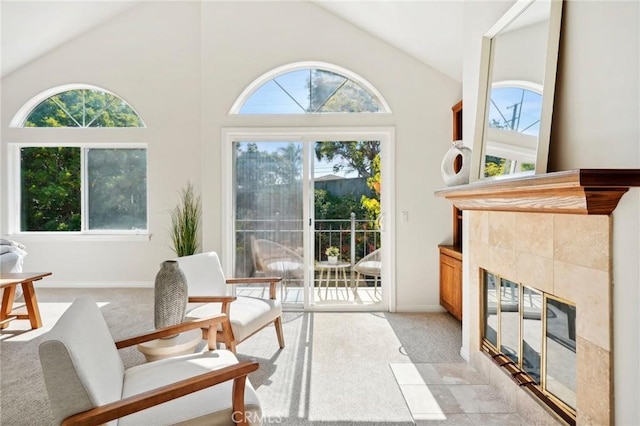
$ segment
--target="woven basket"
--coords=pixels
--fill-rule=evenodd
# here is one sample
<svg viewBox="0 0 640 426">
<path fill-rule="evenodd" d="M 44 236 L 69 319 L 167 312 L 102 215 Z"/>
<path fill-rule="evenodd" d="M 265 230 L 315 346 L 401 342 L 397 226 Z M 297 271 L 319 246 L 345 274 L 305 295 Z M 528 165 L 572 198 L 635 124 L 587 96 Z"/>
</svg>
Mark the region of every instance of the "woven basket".
<svg viewBox="0 0 640 426">
<path fill-rule="evenodd" d="M 187 281 L 183 272 L 179 267 L 178 262 L 174 260 L 163 261 L 160 271 L 157 274 L 155 279 L 154 296 L 154 325 L 157 329 L 172 325 L 178 324 L 183 322 L 186 310 L 188 295 Z"/>
</svg>

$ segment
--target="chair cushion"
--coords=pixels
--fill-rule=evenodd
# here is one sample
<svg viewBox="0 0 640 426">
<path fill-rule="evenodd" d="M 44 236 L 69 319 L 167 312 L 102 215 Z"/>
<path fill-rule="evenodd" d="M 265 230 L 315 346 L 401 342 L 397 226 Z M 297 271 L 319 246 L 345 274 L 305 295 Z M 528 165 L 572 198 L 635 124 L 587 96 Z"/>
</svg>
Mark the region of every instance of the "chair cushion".
<svg viewBox="0 0 640 426">
<path fill-rule="evenodd" d="M 363 275 L 379 276 L 381 271 L 381 261 L 376 261 L 370 260 L 372 261 L 365 261 L 359 264 L 355 270 Z"/>
<path fill-rule="evenodd" d="M 55 418 L 59 423 L 69 415 L 120 399 L 123 385 L 124 367 L 112 337 L 102 314 L 94 301 L 88 297 L 78 297 L 61 317 L 39 346 L 39 353 L 46 386 Z"/>
<path fill-rule="evenodd" d="M 276 276 L 281 276 L 287 278 L 301 277 L 304 272 L 303 264 L 289 260 L 270 260 L 265 263 L 264 267 L 267 272 Z"/>
<path fill-rule="evenodd" d="M 173 424 L 187 421 L 195 418 L 208 424 L 231 424 L 232 406 L 232 380 L 223 383 L 130 415 L 120 419 L 118 425 L 150 425 Z M 231 352 L 224 350 L 215 350 L 164 359 L 132 367 L 126 371 L 124 379 L 123 397 L 130 396 L 230 365 L 237 364 L 237 359 Z M 247 379 L 245 393 L 245 408 L 252 412 L 250 420 L 260 419 L 260 408 L 258 396 Z"/>
<path fill-rule="evenodd" d="M 225 296 L 230 289 L 226 282 L 219 258 L 215 252 L 206 252 L 193 255 L 181 257 L 176 259 L 187 280 L 188 292 L 189 296 Z"/>
<path fill-rule="evenodd" d="M 281 315 L 282 311 L 281 304 L 279 300 L 266 299 L 242 296 L 238 296 L 237 300 L 230 304 L 230 312 L 229 316 L 235 340 L 239 343 L 256 331 L 274 320 Z M 186 319 L 192 319 L 203 318 L 220 312 L 220 304 L 216 303 L 210 303 L 208 304 L 203 304 L 187 312 Z"/>
</svg>

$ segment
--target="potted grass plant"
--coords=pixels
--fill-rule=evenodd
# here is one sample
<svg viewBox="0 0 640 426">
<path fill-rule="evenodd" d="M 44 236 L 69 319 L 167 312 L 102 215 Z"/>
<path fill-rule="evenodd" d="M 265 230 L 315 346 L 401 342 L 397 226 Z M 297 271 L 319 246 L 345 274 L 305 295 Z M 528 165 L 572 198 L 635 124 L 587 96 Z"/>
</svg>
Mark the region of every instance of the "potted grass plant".
<svg viewBox="0 0 640 426">
<path fill-rule="evenodd" d="M 183 188 L 180 194 L 180 200 L 176 206 L 171 212 L 171 236 L 173 245 L 172 250 L 180 257 L 195 254 L 200 247 L 199 233 L 202 213 L 200 197 L 196 195 L 192 184 L 189 182 L 185 188 Z"/>
<path fill-rule="evenodd" d="M 177 260 L 167 260 L 162 262 L 160 271 L 156 275 L 154 287 L 154 324 L 157 329 L 183 322 L 188 299 L 188 287 L 186 277 L 180 267 Z M 199 233 L 202 212 L 200 197 L 195 194 L 193 186 L 190 182 L 181 190 L 180 199 L 176 206 L 171 212 L 171 227 L 170 234 L 172 241 L 172 248 L 178 257 L 188 256 L 196 253 L 200 247 Z"/>
</svg>

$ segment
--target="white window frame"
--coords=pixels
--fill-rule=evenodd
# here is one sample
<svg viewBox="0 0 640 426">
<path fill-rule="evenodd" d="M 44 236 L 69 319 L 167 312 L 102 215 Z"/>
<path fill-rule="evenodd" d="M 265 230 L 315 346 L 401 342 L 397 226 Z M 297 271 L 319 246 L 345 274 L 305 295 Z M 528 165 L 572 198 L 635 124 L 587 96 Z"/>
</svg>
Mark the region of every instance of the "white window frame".
<svg viewBox="0 0 640 426">
<path fill-rule="evenodd" d="M 15 235 L 26 240 L 32 239 L 43 240 L 95 240 L 99 241 L 106 240 L 130 241 L 149 240 L 149 196 L 148 178 L 146 191 L 147 206 L 146 217 L 146 230 L 87 230 L 88 195 L 86 186 L 87 172 L 85 164 L 86 149 L 143 149 L 147 152 L 146 161 L 146 173 L 148 177 L 149 169 L 148 146 L 144 143 L 50 143 L 11 143 L 7 145 L 8 174 L 7 178 L 8 190 L 8 225 L 9 235 Z M 26 147 L 72 147 L 81 149 L 81 231 L 20 231 L 21 217 L 21 149 Z"/>
</svg>

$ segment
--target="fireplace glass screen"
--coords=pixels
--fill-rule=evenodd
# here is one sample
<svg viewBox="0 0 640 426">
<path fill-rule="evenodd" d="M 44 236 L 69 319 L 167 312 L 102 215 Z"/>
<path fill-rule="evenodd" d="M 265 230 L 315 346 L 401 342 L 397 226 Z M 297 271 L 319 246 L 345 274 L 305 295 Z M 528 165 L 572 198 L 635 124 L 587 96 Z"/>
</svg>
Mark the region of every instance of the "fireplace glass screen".
<svg viewBox="0 0 640 426">
<path fill-rule="evenodd" d="M 543 297 L 542 293 L 530 288 L 524 287 L 522 303 L 523 309 L 522 321 L 523 343 L 523 355 L 522 368 L 536 383 L 540 383 L 542 344 L 542 309 Z"/>
<path fill-rule="evenodd" d="M 575 325 L 576 307 L 551 298 L 547 298 L 546 346 L 546 389 L 554 395 L 575 409 L 576 405 L 576 330 Z"/>
<path fill-rule="evenodd" d="M 576 395 L 576 306 L 570 302 L 562 300 L 548 294 L 501 277 L 497 274 L 482 270 L 483 316 L 483 349 L 521 385 L 536 387 L 535 395 L 541 394 L 544 401 L 575 419 Z"/>
<path fill-rule="evenodd" d="M 500 352 L 504 354 L 517 364 L 519 360 L 520 334 L 519 284 L 513 282 L 505 279 L 500 279 Z"/>
<path fill-rule="evenodd" d="M 485 288 L 484 291 L 485 296 L 484 301 L 484 338 L 490 342 L 494 347 L 498 347 L 497 334 L 497 325 L 498 321 L 497 312 L 497 299 L 496 276 L 485 270 L 483 280 Z"/>
</svg>

